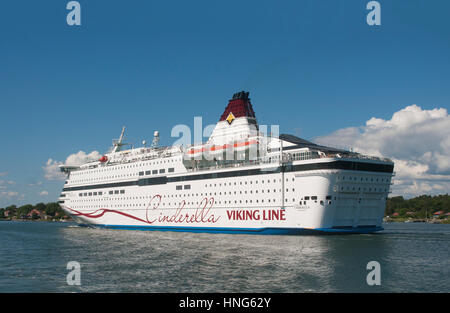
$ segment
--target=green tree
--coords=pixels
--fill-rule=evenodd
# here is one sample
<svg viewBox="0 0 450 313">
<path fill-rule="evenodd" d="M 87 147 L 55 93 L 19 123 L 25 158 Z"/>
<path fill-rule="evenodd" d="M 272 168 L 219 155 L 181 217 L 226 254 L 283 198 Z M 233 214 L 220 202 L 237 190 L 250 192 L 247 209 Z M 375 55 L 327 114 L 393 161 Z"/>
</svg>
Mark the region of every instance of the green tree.
<svg viewBox="0 0 450 313">
<path fill-rule="evenodd" d="M 30 204 L 28 204 L 23 206 L 22 206 L 17 209 L 16 216 L 20 218 L 21 217 L 25 216 L 29 214 L 33 208 L 34 207 Z"/>
<path fill-rule="evenodd" d="M 8 216 L 12 216 L 16 214 L 17 208 L 15 205 L 12 205 L 7 207 L 6 206 L 5 211 L 10 211 L 10 215 Z"/>
<path fill-rule="evenodd" d="M 388 199 L 386 205 L 386 215 L 392 216 L 393 213 L 399 213 L 399 215 L 404 215 L 408 212 L 414 212 L 417 218 L 425 218 L 426 216 L 431 217 L 433 213 L 438 211 L 442 211 L 446 213 L 450 212 L 450 196 L 447 194 L 443 195 L 439 195 L 433 196 L 427 195 L 423 195 L 413 198 L 407 200 L 400 196 L 394 197 Z"/>
<path fill-rule="evenodd" d="M 39 211 L 41 212 L 45 212 L 46 206 L 44 203 L 39 203 L 35 205 L 34 208 Z"/>
<path fill-rule="evenodd" d="M 46 203 L 45 213 L 50 216 L 54 217 L 56 212 L 58 212 L 60 209 L 60 207 L 58 203 L 48 203 L 47 205 Z"/>
</svg>

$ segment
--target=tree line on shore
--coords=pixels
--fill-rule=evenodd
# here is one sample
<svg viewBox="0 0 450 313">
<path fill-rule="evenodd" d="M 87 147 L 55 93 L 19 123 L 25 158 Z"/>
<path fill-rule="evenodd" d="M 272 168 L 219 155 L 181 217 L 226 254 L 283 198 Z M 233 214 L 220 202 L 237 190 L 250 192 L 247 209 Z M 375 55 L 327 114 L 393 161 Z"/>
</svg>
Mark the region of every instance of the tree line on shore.
<svg viewBox="0 0 450 313">
<path fill-rule="evenodd" d="M 45 204 L 43 203 L 39 203 L 35 205 L 28 204 L 18 207 L 15 205 L 11 205 L 5 208 L 0 208 L 0 219 L 7 219 L 40 220 L 65 220 L 70 218 L 61 208 L 59 204 L 55 202 Z"/>
<path fill-rule="evenodd" d="M 405 199 L 401 196 L 392 197 L 387 199 L 385 216 L 396 217 L 394 216 L 403 217 L 407 217 L 424 219 L 433 217 L 444 218 L 448 218 L 448 214 L 450 211 L 450 196 L 447 194 L 443 195 L 437 195 L 433 196 L 427 195 L 423 195 L 409 199 Z"/>
</svg>

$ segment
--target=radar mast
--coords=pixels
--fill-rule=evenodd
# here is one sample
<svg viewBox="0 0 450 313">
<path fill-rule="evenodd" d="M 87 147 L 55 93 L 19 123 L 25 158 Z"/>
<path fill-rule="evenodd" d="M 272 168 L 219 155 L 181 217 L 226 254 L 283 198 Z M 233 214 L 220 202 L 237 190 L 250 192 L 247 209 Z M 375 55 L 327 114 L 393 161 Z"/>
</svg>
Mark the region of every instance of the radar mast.
<svg viewBox="0 0 450 313">
<path fill-rule="evenodd" d="M 127 143 L 123 143 L 124 136 L 125 130 L 125 126 L 123 126 L 120 137 L 119 139 L 115 139 L 114 138 L 113 143 L 112 151 L 111 152 L 113 153 L 121 151 L 121 147 L 125 145 L 129 145 Z"/>
</svg>

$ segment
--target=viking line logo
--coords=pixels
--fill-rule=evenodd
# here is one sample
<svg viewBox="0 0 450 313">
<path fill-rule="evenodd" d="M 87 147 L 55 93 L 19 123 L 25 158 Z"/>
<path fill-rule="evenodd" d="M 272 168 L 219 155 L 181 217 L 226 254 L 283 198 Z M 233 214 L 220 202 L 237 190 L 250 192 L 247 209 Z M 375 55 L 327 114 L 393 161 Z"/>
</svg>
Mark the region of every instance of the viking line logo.
<svg viewBox="0 0 450 313">
<path fill-rule="evenodd" d="M 235 117 L 232 112 L 230 112 L 227 118 L 228 119 L 226 119 L 229 124 L 230 126 L 231 124 L 235 118 Z"/>
</svg>

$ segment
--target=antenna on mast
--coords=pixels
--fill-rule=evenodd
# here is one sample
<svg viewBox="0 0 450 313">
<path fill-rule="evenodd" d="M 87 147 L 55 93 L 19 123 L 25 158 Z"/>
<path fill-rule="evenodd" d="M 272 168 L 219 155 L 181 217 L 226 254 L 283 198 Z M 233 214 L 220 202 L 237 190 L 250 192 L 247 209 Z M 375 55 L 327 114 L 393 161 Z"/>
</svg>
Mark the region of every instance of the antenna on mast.
<svg viewBox="0 0 450 313">
<path fill-rule="evenodd" d="M 112 152 L 118 152 L 120 151 L 122 146 L 127 145 L 128 145 L 127 143 L 123 143 L 123 141 L 125 130 L 125 126 L 123 126 L 121 134 L 119 139 L 117 139 L 113 140 L 113 145 Z"/>
</svg>

